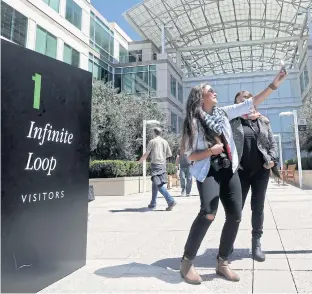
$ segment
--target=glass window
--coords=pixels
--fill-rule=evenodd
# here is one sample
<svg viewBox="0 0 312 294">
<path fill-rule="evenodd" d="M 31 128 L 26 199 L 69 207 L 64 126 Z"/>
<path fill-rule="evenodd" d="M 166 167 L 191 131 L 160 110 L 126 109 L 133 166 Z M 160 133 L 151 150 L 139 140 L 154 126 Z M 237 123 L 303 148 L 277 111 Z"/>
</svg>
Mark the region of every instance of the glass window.
<svg viewBox="0 0 312 294">
<path fill-rule="evenodd" d="M 25 47 L 26 45 L 27 33 L 27 27 L 28 21 L 26 17 L 5 3 L 5 2 L 1 1 L 1 35 L 6 38 L 16 43 L 17 44 Z"/>
<path fill-rule="evenodd" d="M 116 74 L 114 80 L 114 87 L 119 90 L 116 91 L 119 93 L 121 92 L 122 84 L 122 75 L 120 74 Z"/>
<path fill-rule="evenodd" d="M 177 115 L 172 112 L 171 113 L 171 130 L 173 133 L 177 133 L 178 129 L 177 131 Z"/>
<path fill-rule="evenodd" d="M 93 64 L 92 60 L 89 59 L 88 68 L 89 72 L 91 72 L 92 74 L 93 70 Z"/>
<path fill-rule="evenodd" d="M 123 46 L 119 44 L 119 61 L 122 63 L 128 63 L 129 61 L 128 52 Z"/>
<path fill-rule="evenodd" d="M 68 45 L 66 44 L 64 44 L 64 54 L 63 58 L 64 62 L 65 62 L 76 67 L 79 67 L 80 61 L 80 53 Z"/>
<path fill-rule="evenodd" d="M 36 46 L 35 51 L 53 58 L 56 58 L 57 46 L 57 38 L 39 26 L 37 26 L 36 39 Z"/>
<path fill-rule="evenodd" d="M 49 33 L 47 33 L 46 51 L 46 55 L 53 58 L 56 58 L 57 46 L 57 38 Z"/>
<path fill-rule="evenodd" d="M 172 75 L 170 76 L 171 80 L 170 78 L 171 89 L 171 93 L 175 98 L 176 96 L 176 80 Z"/>
<path fill-rule="evenodd" d="M 155 91 L 157 90 L 157 83 L 156 72 L 152 71 L 150 71 L 149 74 L 149 84 L 150 90 Z"/>
<path fill-rule="evenodd" d="M 94 78 L 98 80 L 102 80 L 105 82 L 110 82 L 113 80 L 113 76 L 112 72 L 108 71 L 109 67 L 104 61 L 100 60 L 92 55 L 90 53 L 89 66 L 89 71 L 92 72 Z"/>
<path fill-rule="evenodd" d="M 76 67 L 79 67 L 80 65 L 80 53 L 74 49 L 72 47 L 72 65 Z"/>
<path fill-rule="evenodd" d="M 72 0 L 67 0 L 66 7 L 66 13 L 65 18 L 75 26 L 80 29 L 81 29 L 81 25 L 82 11 L 81 7 L 78 5 Z"/>
<path fill-rule="evenodd" d="M 90 27 L 90 37 L 92 41 L 94 41 L 95 45 L 95 49 L 106 59 L 111 61 L 113 60 L 114 52 L 114 35 L 112 31 L 101 21 L 96 17 L 92 16 L 91 15 L 90 22 L 91 22 Z"/>
<path fill-rule="evenodd" d="M 129 51 L 129 62 L 138 62 L 142 61 L 142 50 L 135 50 L 133 51 Z"/>
<path fill-rule="evenodd" d="M 44 2 L 57 12 L 59 12 L 59 0 L 43 0 Z"/>
<path fill-rule="evenodd" d="M 307 87 L 309 83 L 309 76 L 308 69 L 307 65 L 305 65 L 304 70 L 304 86 Z"/>
<path fill-rule="evenodd" d="M 183 88 L 181 84 L 179 82 L 178 85 L 178 99 L 182 104 L 183 102 Z"/>
<path fill-rule="evenodd" d="M 178 117 L 178 121 L 179 133 L 182 134 L 183 130 L 183 119 L 180 117 Z"/>
<path fill-rule="evenodd" d="M 302 72 L 300 76 L 300 83 L 301 95 L 303 93 L 305 88 L 304 81 L 304 72 Z"/>
</svg>

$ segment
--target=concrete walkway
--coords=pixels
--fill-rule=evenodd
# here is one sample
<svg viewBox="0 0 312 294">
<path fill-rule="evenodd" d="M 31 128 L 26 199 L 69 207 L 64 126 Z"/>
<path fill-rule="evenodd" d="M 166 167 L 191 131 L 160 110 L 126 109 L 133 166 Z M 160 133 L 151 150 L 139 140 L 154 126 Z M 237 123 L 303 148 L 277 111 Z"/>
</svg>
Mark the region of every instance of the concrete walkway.
<svg viewBox="0 0 312 294">
<path fill-rule="evenodd" d="M 199 198 L 195 189 L 192 198 L 177 197 L 178 204 L 171 213 L 164 211 L 166 204 L 163 198 L 159 198 L 157 211 L 150 211 L 145 208 L 150 201 L 150 193 L 125 197 L 98 197 L 90 205 L 89 209 L 91 216 L 89 223 L 87 265 L 83 268 L 45 289 L 41 293 L 87 292 L 91 293 L 128 292 L 138 293 L 159 292 L 235 293 L 312 293 L 312 191 L 304 191 L 291 186 L 280 186 L 270 182 L 265 209 L 265 231 L 262 242 L 267 258 L 263 263 L 254 262 L 250 257 L 250 220 L 251 216 L 249 200 L 245 208 L 233 255 L 231 256 L 232 267 L 238 271 L 242 281 L 236 283 L 228 282 L 216 276 L 214 271 L 215 261 L 221 230 L 224 220 L 224 212 L 221 204 L 215 221 L 210 228 L 202 244 L 195 264 L 205 282 L 198 286 L 189 285 L 183 282 L 178 271 L 179 263 L 190 227 L 199 209 Z M 179 195 L 179 190 L 171 190 L 173 195 Z"/>
</svg>

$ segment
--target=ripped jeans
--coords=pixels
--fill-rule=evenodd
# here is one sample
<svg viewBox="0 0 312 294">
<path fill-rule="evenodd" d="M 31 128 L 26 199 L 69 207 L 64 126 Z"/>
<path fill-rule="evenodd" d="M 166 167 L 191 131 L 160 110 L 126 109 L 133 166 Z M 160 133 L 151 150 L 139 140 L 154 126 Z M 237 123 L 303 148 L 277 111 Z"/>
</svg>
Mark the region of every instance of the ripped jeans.
<svg viewBox="0 0 312 294">
<path fill-rule="evenodd" d="M 242 194 L 240 181 L 237 171 L 233 174 L 231 166 L 230 168 L 217 171 L 211 168 L 204 182 L 202 183 L 197 180 L 197 184 L 201 203 L 200 211 L 193 223 L 185 246 L 184 257 L 190 260 L 194 260 L 196 256 L 203 239 L 217 212 L 219 201 L 220 198 L 225 211 L 226 219 L 222 230 L 218 256 L 225 260 L 227 260 L 232 250 L 233 246 L 238 230 L 241 219 L 242 209 Z"/>
</svg>

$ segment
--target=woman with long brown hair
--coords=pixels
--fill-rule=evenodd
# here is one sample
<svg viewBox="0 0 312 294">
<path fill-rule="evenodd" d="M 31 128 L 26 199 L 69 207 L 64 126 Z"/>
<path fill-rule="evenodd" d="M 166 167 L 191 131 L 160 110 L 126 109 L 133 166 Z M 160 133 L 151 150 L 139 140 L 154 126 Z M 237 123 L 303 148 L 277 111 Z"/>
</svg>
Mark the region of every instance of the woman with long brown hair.
<svg viewBox="0 0 312 294">
<path fill-rule="evenodd" d="M 197 252 L 208 229 L 215 217 L 220 199 L 225 209 L 226 219 L 221 235 L 219 251 L 217 258 L 216 273 L 223 276 L 231 281 L 239 281 L 239 276 L 229 268 L 228 257 L 232 250 L 241 219 L 242 203 L 242 195 L 241 186 L 237 170 L 239 163 L 236 149 L 230 124 L 230 120 L 250 112 L 253 106 L 261 103 L 281 84 L 287 74 L 285 70 L 281 70 L 270 85 L 260 93 L 240 104 L 236 104 L 224 107 L 217 107 L 217 94 L 209 84 L 201 84 L 192 88 L 187 101 L 181 148 L 190 160 L 194 162 L 191 168 L 191 173 L 196 179 L 201 203 L 200 210 L 192 225 L 185 247 L 184 253 L 181 262 L 180 272 L 185 281 L 192 284 L 200 284 L 202 280 L 192 264 Z"/>
</svg>

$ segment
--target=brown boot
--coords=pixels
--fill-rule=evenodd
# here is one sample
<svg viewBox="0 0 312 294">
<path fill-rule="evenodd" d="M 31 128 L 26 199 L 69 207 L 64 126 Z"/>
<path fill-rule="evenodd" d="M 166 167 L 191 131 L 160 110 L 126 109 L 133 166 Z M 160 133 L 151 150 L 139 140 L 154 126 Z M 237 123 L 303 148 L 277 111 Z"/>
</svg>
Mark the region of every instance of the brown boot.
<svg viewBox="0 0 312 294">
<path fill-rule="evenodd" d="M 197 285 L 201 284 L 202 280 L 199 274 L 197 273 L 191 260 L 183 259 L 181 261 L 180 272 L 181 276 L 187 283 Z"/>
<path fill-rule="evenodd" d="M 216 274 L 224 277 L 229 280 L 234 282 L 238 282 L 240 279 L 238 275 L 229 267 L 228 262 L 227 260 L 223 260 L 222 258 L 218 257 L 217 261 L 216 270 Z"/>
</svg>

